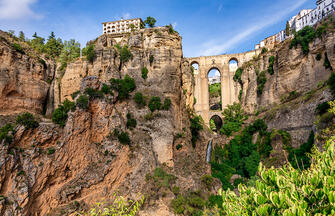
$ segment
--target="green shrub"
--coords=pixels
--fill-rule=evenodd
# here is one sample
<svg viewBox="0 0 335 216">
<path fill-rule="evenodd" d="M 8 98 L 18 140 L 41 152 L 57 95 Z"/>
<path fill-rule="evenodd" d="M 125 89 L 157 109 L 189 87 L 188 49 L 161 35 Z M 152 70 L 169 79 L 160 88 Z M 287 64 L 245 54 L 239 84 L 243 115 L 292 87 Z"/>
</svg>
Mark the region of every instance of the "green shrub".
<svg viewBox="0 0 335 216">
<path fill-rule="evenodd" d="M 23 48 L 22 48 L 20 44 L 14 43 L 13 42 L 12 46 L 14 49 L 15 50 L 20 53 L 23 54 L 25 54 L 25 52 Z"/>
<path fill-rule="evenodd" d="M 322 57 L 321 54 L 322 53 L 318 53 L 316 56 L 316 60 L 319 61 L 320 61 Z"/>
<path fill-rule="evenodd" d="M 112 90 L 110 86 L 104 83 L 101 89 L 101 92 L 107 95 L 108 94 L 113 95 L 113 94 Z"/>
<path fill-rule="evenodd" d="M 241 78 L 243 71 L 243 69 L 242 68 L 238 68 L 236 71 L 234 76 L 233 79 L 235 82 L 239 82 L 242 86 L 243 83 Z"/>
<path fill-rule="evenodd" d="M 13 126 L 11 124 L 7 124 L 1 128 L 0 129 L 0 142 L 4 141 L 4 144 L 10 144 L 13 140 L 13 136 L 10 134 L 8 133 L 13 132 L 14 132 Z"/>
<path fill-rule="evenodd" d="M 184 197 L 180 195 L 178 195 L 177 198 L 173 199 L 171 202 L 171 206 L 175 213 L 178 214 L 183 214 L 185 210 L 185 209 L 184 205 L 186 201 Z"/>
<path fill-rule="evenodd" d="M 52 148 L 48 148 L 47 150 L 47 154 L 50 155 L 54 154 L 55 153 L 55 149 L 51 147 Z"/>
<path fill-rule="evenodd" d="M 74 100 L 80 93 L 80 91 L 77 91 L 71 94 L 71 98 Z"/>
<path fill-rule="evenodd" d="M 295 34 L 293 40 L 291 41 L 290 48 L 294 48 L 293 47 L 297 48 L 298 45 L 301 45 L 302 50 L 305 55 L 309 53 L 309 43 L 313 41 L 315 38 L 315 31 L 313 27 L 307 26 L 301 30 L 296 33 Z"/>
<path fill-rule="evenodd" d="M 164 26 L 168 28 L 169 35 L 170 34 L 175 34 L 176 32 L 173 27 L 172 24 L 171 24 Z"/>
<path fill-rule="evenodd" d="M 125 63 L 129 61 L 129 60 L 133 58 L 133 56 L 130 50 L 129 50 L 127 45 L 125 45 L 122 47 L 121 48 L 119 44 L 118 44 L 115 46 L 119 53 L 120 57 L 121 64 L 120 67 Z"/>
<path fill-rule="evenodd" d="M 321 39 L 322 37 L 322 35 L 326 34 L 327 29 L 328 25 L 327 23 L 323 23 L 323 24 L 319 26 L 316 30 L 316 36 Z"/>
<path fill-rule="evenodd" d="M 127 122 L 126 124 L 127 128 L 132 130 L 132 129 L 136 128 L 137 123 L 136 119 L 133 119 L 131 114 L 129 112 L 127 115 Z"/>
<path fill-rule="evenodd" d="M 90 63 L 94 63 L 93 62 L 96 56 L 95 48 L 95 44 L 94 46 L 93 44 L 88 46 L 84 48 L 83 48 L 82 52 L 83 56 L 86 56 L 86 58 Z"/>
<path fill-rule="evenodd" d="M 302 169 L 306 169 L 310 167 L 311 163 L 310 159 L 307 154 L 311 153 L 312 148 L 314 144 L 314 133 L 315 132 L 311 131 L 307 142 L 302 145 L 298 148 L 289 150 L 289 152 L 290 152 L 288 157 L 289 161 L 291 164 L 295 169 L 299 168 Z"/>
<path fill-rule="evenodd" d="M 162 108 L 164 110 L 169 110 L 171 106 L 171 100 L 168 98 L 167 97 L 164 101 Z"/>
<path fill-rule="evenodd" d="M 335 97 L 335 73 L 333 72 L 332 72 L 329 79 L 328 79 L 327 83 L 329 87 L 330 91 L 331 90 L 333 97 Z"/>
<path fill-rule="evenodd" d="M 323 123 L 327 124 L 331 122 L 332 122 L 333 118 L 334 118 L 334 114 L 329 112 L 327 112 L 323 114 L 320 116 L 320 122 Z"/>
<path fill-rule="evenodd" d="M 176 147 L 177 150 L 179 150 L 184 146 L 182 144 L 178 144 Z"/>
<path fill-rule="evenodd" d="M 52 121 L 56 124 L 61 125 L 59 126 L 64 127 L 67 119 L 68 118 L 68 114 L 66 114 L 70 111 L 74 111 L 75 109 L 75 103 L 70 101 L 67 99 L 62 103 L 64 104 L 59 105 L 57 109 L 56 108 L 52 115 Z"/>
<path fill-rule="evenodd" d="M 281 168 L 274 168 L 266 169 L 261 163 L 258 169 L 258 174 L 261 178 L 255 181 L 255 186 L 238 187 L 238 193 L 230 191 L 226 191 L 222 193 L 222 210 L 227 215 L 250 215 L 254 213 L 258 215 L 335 215 L 335 210 L 333 206 L 335 199 L 335 184 L 333 183 L 334 175 L 333 171 L 334 153 L 334 137 L 332 137 L 325 146 L 323 151 L 313 150 L 312 159 L 312 164 L 309 169 L 304 170 L 294 169 L 291 165 L 286 165 Z"/>
<path fill-rule="evenodd" d="M 264 87 L 265 87 L 265 84 L 267 80 L 265 71 L 260 72 L 257 76 L 257 95 L 260 96 L 262 95 Z"/>
<path fill-rule="evenodd" d="M 330 106 L 328 102 L 324 102 L 320 104 L 316 107 L 315 112 L 316 113 L 319 115 L 321 115 L 327 112 L 328 112 L 328 111 L 330 108 Z"/>
<path fill-rule="evenodd" d="M 131 139 L 130 141 L 129 134 L 126 132 L 121 132 L 117 137 L 120 143 L 124 145 L 130 145 L 131 143 Z"/>
<path fill-rule="evenodd" d="M 151 98 L 149 102 L 148 106 L 151 112 L 154 112 L 156 110 L 160 110 L 161 108 L 161 101 L 160 97 L 157 97 L 155 96 Z"/>
<path fill-rule="evenodd" d="M 141 108 L 145 106 L 146 106 L 146 102 L 143 95 L 141 94 L 143 93 L 138 92 L 136 94 L 135 92 L 134 98 L 133 96 L 135 102 L 136 102 L 137 105 Z"/>
<path fill-rule="evenodd" d="M 85 95 L 80 95 L 76 102 L 76 106 L 80 108 L 86 110 L 84 109 L 88 109 L 89 105 L 89 98 Z"/>
<path fill-rule="evenodd" d="M 209 87 L 209 94 L 210 98 L 213 98 L 221 96 L 221 83 L 217 83 L 213 84 L 210 84 Z"/>
<path fill-rule="evenodd" d="M 267 48 L 263 47 L 261 53 L 264 54 L 268 51 Z"/>
<path fill-rule="evenodd" d="M 190 122 L 191 122 L 190 128 L 192 136 L 191 142 L 192 140 L 192 146 L 195 148 L 197 140 L 198 140 L 199 136 L 199 132 L 202 130 L 203 130 L 202 122 L 202 118 L 199 116 L 192 116 L 194 117 L 190 118 Z"/>
<path fill-rule="evenodd" d="M 156 20 L 156 19 L 150 16 L 148 17 L 147 17 L 145 21 L 143 22 L 151 28 L 153 28 L 155 26 Z"/>
<path fill-rule="evenodd" d="M 123 78 L 125 79 L 114 79 L 114 78 L 110 80 L 111 86 L 112 89 L 117 91 L 118 92 L 118 96 L 117 98 L 122 101 L 129 98 L 130 95 L 128 95 L 136 89 L 136 85 L 134 79 L 127 75 Z"/>
<path fill-rule="evenodd" d="M 180 188 L 176 186 L 173 186 L 172 188 L 172 192 L 176 195 L 178 195 L 180 191 Z"/>
<path fill-rule="evenodd" d="M 325 53 L 324 67 L 327 69 L 333 70 L 332 69 L 332 67 L 330 61 L 329 61 L 327 53 Z"/>
<path fill-rule="evenodd" d="M 148 72 L 149 72 L 147 68 L 145 67 L 143 67 L 142 70 L 142 77 L 143 79 L 147 79 L 148 77 Z"/>
<path fill-rule="evenodd" d="M 213 177 L 210 175 L 204 175 L 201 177 L 201 181 L 204 186 L 209 190 L 212 188 L 213 184 Z"/>
<path fill-rule="evenodd" d="M 154 57 L 155 56 L 151 55 L 150 54 L 149 59 L 150 66 L 152 66 L 152 65 L 154 61 Z"/>
<path fill-rule="evenodd" d="M 270 56 L 269 60 L 268 73 L 271 75 L 275 74 L 274 73 L 274 65 L 275 57 L 274 56 Z"/>
<path fill-rule="evenodd" d="M 230 137 L 231 136 L 233 132 L 238 132 L 241 128 L 241 124 L 237 122 L 227 122 L 226 124 L 225 122 L 220 130 L 220 133 L 226 135 L 228 137 Z"/>
<path fill-rule="evenodd" d="M 36 121 L 34 116 L 30 113 L 26 112 L 21 115 L 17 116 L 16 123 L 17 124 L 25 126 L 26 129 L 33 129 L 38 127 L 39 125 L 40 124 Z"/>
<path fill-rule="evenodd" d="M 103 92 L 98 90 L 92 89 L 94 88 L 88 87 L 90 88 L 85 89 L 85 94 L 87 94 L 88 95 L 90 99 L 101 98 L 103 98 Z"/>
</svg>

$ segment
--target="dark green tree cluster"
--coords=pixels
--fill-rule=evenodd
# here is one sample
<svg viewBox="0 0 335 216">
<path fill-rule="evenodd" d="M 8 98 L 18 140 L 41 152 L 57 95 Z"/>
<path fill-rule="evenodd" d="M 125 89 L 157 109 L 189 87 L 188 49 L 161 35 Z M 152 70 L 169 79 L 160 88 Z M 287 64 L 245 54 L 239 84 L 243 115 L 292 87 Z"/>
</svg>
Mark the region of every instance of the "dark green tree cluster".
<svg viewBox="0 0 335 216">
<path fill-rule="evenodd" d="M 11 124 L 7 124 L 1 128 L 0 129 L 0 142 L 4 142 L 4 144 L 10 144 L 13 140 L 13 136 L 14 135 L 10 134 L 14 132 L 14 129 L 12 125 Z"/>
<path fill-rule="evenodd" d="M 154 96 L 150 99 L 148 106 L 151 112 L 153 112 L 157 110 L 169 110 L 171 106 L 171 100 L 169 98 L 165 98 L 164 102 L 163 103 L 162 105 L 160 97 Z"/>
<path fill-rule="evenodd" d="M 89 45 L 84 48 L 83 48 L 82 52 L 83 56 L 86 56 L 86 58 L 90 63 L 94 63 L 93 62 L 96 56 L 95 46 L 96 45 L 93 44 Z"/>
<path fill-rule="evenodd" d="M 231 136 L 233 132 L 238 132 L 241 128 L 243 123 L 247 118 L 243 109 L 242 108 L 241 104 L 235 102 L 231 105 L 230 105 L 225 109 L 224 110 L 222 114 L 223 114 L 224 118 L 224 123 L 221 129 L 220 128 L 220 133 L 225 135 L 229 137 L 230 136 Z"/>
<path fill-rule="evenodd" d="M 145 98 L 141 92 L 136 92 L 133 98 L 134 98 L 134 100 L 138 106 L 138 107 L 142 108 L 146 106 L 146 103 Z"/>
<path fill-rule="evenodd" d="M 13 43 L 12 46 L 14 49 L 16 51 L 22 54 L 25 54 L 25 52 L 21 45 L 17 43 Z"/>
<path fill-rule="evenodd" d="M 134 91 L 136 88 L 135 80 L 128 75 L 127 75 L 123 78 L 125 79 L 114 79 L 114 78 L 110 80 L 111 88 L 112 89 L 118 92 L 118 100 L 122 101 L 129 98 L 130 97 L 130 93 Z"/>
<path fill-rule="evenodd" d="M 156 20 L 156 19 L 150 16 L 146 18 L 144 22 L 145 24 L 151 28 L 153 28 L 155 25 L 157 21 Z"/>
<path fill-rule="evenodd" d="M 309 43 L 313 41 L 314 40 L 316 35 L 315 32 L 314 28 L 309 26 L 306 26 L 301 30 L 296 33 L 295 34 L 293 40 L 291 41 L 290 48 L 294 48 L 293 47 L 297 48 L 298 45 L 301 45 L 302 50 L 304 54 L 308 54 L 309 52 Z"/>
<path fill-rule="evenodd" d="M 242 78 L 241 78 L 243 71 L 243 69 L 242 68 L 238 68 L 236 71 L 234 76 L 233 79 L 235 82 L 239 82 L 242 86 L 243 82 L 242 84 Z"/>
<path fill-rule="evenodd" d="M 126 117 L 127 117 L 127 121 L 126 125 L 128 129 L 133 130 L 135 127 L 136 129 L 137 123 L 136 119 L 133 118 L 131 113 L 128 113 Z"/>
<path fill-rule="evenodd" d="M 27 112 L 22 114 L 18 116 L 17 115 L 16 124 L 17 124 L 25 126 L 26 129 L 33 129 L 38 127 L 39 125 L 39 124 L 35 119 L 34 115 L 30 113 Z"/>
<path fill-rule="evenodd" d="M 192 140 L 192 145 L 195 149 L 196 146 L 196 143 L 199 137 L 199 133 L 202 129 L 203 131 L 203 126 L 202 122 L 203 122 L 202 118 L 200 116 L 194 115 L 194 116 L 190 118 L 190 124 L 191 122 L 190 128 L 192 136 L 191 142 Z"/>
<path fill-rule="evenodd" d="M 274 56 L 270 56 L 269 60 L 268 73 L 271 75 L 275 74 L 274 73 L 274 67 L 275 57 Z"/>
<path fill-rule="evenodd" d="M 113 136 L 117 138 L 121 144 L 126 145 L 130 145 L 131 143 L 131 142 L 128 132 L 120 131 L 118 130 L 120 129 L 114 129 L 113 134 Z"/>
<path fill-rule="evenodd" d="M 120 60 L 121 62 L 119 70 L 120 69 L 121 69 L 123 64 L 127 62 L 131 59 L 133 58 L 133 56 L 130 50 L 129 50 L 127 45 L 125 45 L 122 47 L 118 44 L 116 45 L 115 46 L 116 50 L 117 49 L 120 56 Z"/>
<path fill-rule="evenodd" d="M 104 94 L 102 90 L 101 91 L 99 90 L 94 89 L 90 87 L 85 89 L 85 94 L 86 94 L 90 97 L 88 98 L 92 100 L 95 99 L 100 98 L 100 99 L 104 97 Z"/>
<path fill-rule="evenodd" d="M 59 105 L 57 109 L 56 108 L 52 115 L 52 121 L 56 124 L 61 125 L 59 126 L 64 127 L 67 119 L 68 117 L 68 112 L 71 111 L 75 111 L 76 105 L 75 107 L 75 103 L 70 101 L 67 99 L 60 105 Z"/>
<path fill-rule="evenodd" d="M 178 32 L 176 31 L 175 31 L 172 24 L 168 24 L 170 25 L 166 25 L 166 26 L 168 29 L 169 34 L 174 34 Z"/>
<path fill-rule="evenodd" d="M 265 84 L 267 80 L 266 76 L 266 72 L 264 71 L 260 72 L 257 75 L 257 95 L 260 96 L 262 95 L 264 87 L 265 87 Z"/>
<path fill-rule="evenodd" d="M 147 68 L 148 67 L 143 67 L 141 73 L 142 71 L 142 77 L 143 79 L 147 79 L 148 75 L 148 71 L 149 72 Z"/>
<path fill-rule="evenodd" d="M 297 149 L 289 149 L 289 155 L 288 157 L 289 161 L 294 168 L 305 169 L 309 168 L 311 164 L 311 161 L 307 154 L 311 153 L 314 143 L 314 133 L 315 132 L 311 131 L 307 142 L 302 145 Z"/>
<path fill-rule="evenodd" d="M 85 110 L 88 109 L 89 105 L 89 97 L 88 97 L 85 95 L 80 95 L 76 101 L 76 106 L 81 109 Z"/>
<path fill-rule="evenodd" d="M 221 83 L 213 83 L 215 84 L 210 84 L 209 86 L 209 90 L 210 98 L 213 98 L 221 96 Z"/>
</svg>

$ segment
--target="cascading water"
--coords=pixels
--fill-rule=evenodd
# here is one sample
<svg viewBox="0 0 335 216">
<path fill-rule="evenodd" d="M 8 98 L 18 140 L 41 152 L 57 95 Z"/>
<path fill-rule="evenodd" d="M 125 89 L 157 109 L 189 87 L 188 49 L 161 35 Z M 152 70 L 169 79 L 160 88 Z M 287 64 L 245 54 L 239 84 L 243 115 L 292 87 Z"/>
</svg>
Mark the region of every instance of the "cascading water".
<svg viewBox="0 0 335 216">
<path fill-rule="evenodd" d="M 211 156 L 212 148 L 212 140 L 210 140 L 207 148 L 206 161 L 208 164 L 211 160 Z"/>
</svg>

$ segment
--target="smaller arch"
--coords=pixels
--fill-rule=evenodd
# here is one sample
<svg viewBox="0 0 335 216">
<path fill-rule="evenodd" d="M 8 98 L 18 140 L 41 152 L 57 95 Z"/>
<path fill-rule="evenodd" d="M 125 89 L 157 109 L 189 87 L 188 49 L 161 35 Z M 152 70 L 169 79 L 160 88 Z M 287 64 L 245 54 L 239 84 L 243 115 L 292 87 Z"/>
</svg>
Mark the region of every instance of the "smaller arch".
<svg viewBox="0 0 335 216">
<path fill-rule="evenodd" d="M 199 70 L 199 63 L 195 61 L 194 60 L 191 64 L 191 66 L 192 66 L 194 70 Z"/>
<path fill-rule="evenodd" d="M 223 124 L 223 122 L 220 116 L 216 115 L 214 115 L 210 118 L 210 122 L 209 122 L 211 130 L 214 131 L 218 132 L 221 128 Z"/>
<path fill-rule="evenodd" d="M 239 63 L 237 58 L 234 57 L 230 59 L 228 63 L 229 67 L 229 71 L 236 71 L 238 69 L 238 65 Z"/>
</svg>

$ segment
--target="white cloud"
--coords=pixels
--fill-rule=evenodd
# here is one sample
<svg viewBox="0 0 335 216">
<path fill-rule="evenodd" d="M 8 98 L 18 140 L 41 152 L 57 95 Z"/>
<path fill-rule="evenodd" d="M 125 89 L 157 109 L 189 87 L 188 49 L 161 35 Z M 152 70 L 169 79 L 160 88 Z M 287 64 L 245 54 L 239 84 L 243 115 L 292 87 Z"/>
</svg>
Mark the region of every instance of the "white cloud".
<svg viewBox="0 0 335 216">
<path fill-rule="evenodd" d="M 284 7 L 282 11 L 279 12 L 274 14 L 268 19 L 263 19 L 259 22 L 253 23 L 242 31 L 237 34 L 231 39 L 227 41 L 225 40 L 220 39 L 208 41 L 203 44 L 203 47 L 210 47 L 210 48 L 202 50 L 199 55 L 206 55 L 204 56 L 222 54 L 228 50 L 234 45 L 240 42 L 252 34 L 263 29 L 264 28 L 274 24 L 281 20 L 282 18 L 295 10 L 305 3 L 308 0 L 299 0 L 289 7 Z"/>
<path fill-rule="evenodd" d="M 31 18 L 38 19 L 42 18 L 42 16 L 37 14 L 36 13 L 32 11 L 31 6 L 39 0 L 0 0 L 0 19 L 4 19 L 8 20 L 13 19 L 20 19 L 25 18 L 23 19 Z"/>
</svg>

